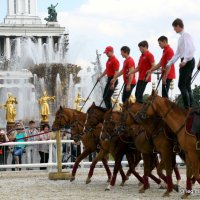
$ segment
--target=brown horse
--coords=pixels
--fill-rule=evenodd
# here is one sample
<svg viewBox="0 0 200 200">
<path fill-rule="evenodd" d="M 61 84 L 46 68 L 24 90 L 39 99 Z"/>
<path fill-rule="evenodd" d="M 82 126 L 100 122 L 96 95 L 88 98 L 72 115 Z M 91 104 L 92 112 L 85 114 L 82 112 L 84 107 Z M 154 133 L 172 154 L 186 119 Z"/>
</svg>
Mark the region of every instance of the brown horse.
<svg viewBox="0 0 200 200">
<path fill-rule="evenodd" d="M 132 142 L 123 142 L 125 141 L 129 139 L 130 138 L 125 137 L 122 141 L 122 138 L 115 134 L 115 129 L 116 123 L 118 123 L 120 119 L 120 112 L 110 110 L 104 115 L 104 119 L 103 126 L 100 138 L 101 140 L 101 144 L 104 150 L 107 147 L 112 148 L 114 151 L 115 164 L 114 166 L 112 179 L 106 190 L 110 190 L 113 185 L 114 187 L 116 180 L 117 174 L 121 165 L 121 161 L 122 161 L 124 155 L 126 155 L 129 165 L 129 170 L 127 174 L 132 173 L 143 185 L 143 179 L 135 170 L 135 168 L 141 160 L 141 153 L 137 151 L 137 149 L 132 146 Z M 112 149 L 111 152 L 113 152 Z"/>
<path fill-rule="evenodd" d="M 82 114 L 75 115 L 73 119 L 75 121 L 71 124 L 71 128 L 72 140 L 73 138 L 75 142 L 83 141 L 82 142 L 84 146 L 84 151 L 80 154 L 76 160 L 72 170 L 71 181 L 75 180 L 75 177 L 78 166 L 80 162 L 90 154 L 97 151 L 98 153 L 99 137 L 101 131 L 102 125 L 100 124 L 95 127 L 92 132 L 88 133 L 83 133 L 83 129 L 86 118 L 86 114 L 84 113 L 80 113 Z M 101 160 L 106 170 L 108 177 L 108 182 L 110 181 L 111 177 L 111 173 L 107 163 L 108 155 L 106 154 Z M 87 177 L 86 183 L 88 183 L 92 180 L 88 178 Z"/>
<path fill-rule="evenodd" d="M 53 130 L 57 130 L 61 128 L 64 128 L 67 124 L 68 126 L 75 120 L 73 119 L 75 115 L 83 113 L 74 109 L 67 108 L 63 108 L 61 105 L 60 107 L 57 111 L 55 115 L 55 119 L 53 123 L 52 128 Z"/>
<path fill-rule="evenodd" d="M 173 151 L 173 147 L 174 143 L 173 139 L 169 139 L 170 135 L 171 135 L 171 131 L 162 120 L 162 119 L 158 117 L 148 118 L 140 123 L 144 129 L 145 129 L 146 133 L 142 131 L 137 131 L 141 129 L 135 124 L 134 119 L 135 114 L 144 106 L 142 104 L 134 103 L 136 104 L 131 104 L 127 102 L 124 106 L 121 121 L 125 121 L 126 125 L 130 128 L 128 132 L 134 138 L 136 146 L 140 149 L 142 153 L 149 154 L 151 158 L 155 147 L 156 152 L 160 153 L 161 157 L 161 161 L 157 167 L 157 172 L 160 178 L 162 178 L 168 186 L 166 191 L 163 196 L 168 196 L 173 189 L 172 174 L 174 168 L 178 182 L 180 179 L 180 175 L 178 170 L 176 166 L 176 155 Z M 144 164 L 144 174 L 149 174 L 149 168 L 145 168 Z M 166 176 L 161 172 L 165 168 L 167 176 Z M 144 163 L 146 162 L 144 158 Z"/>
<path fill-rule="evenodd" d="M 153 91 L 146 106 L 143 109 L 138 115 L 139 117 L 143 116 L 144 119 L 145 117 L 145 113 L 148 115 L 153 115 L 153 116 L 157 115 L 161 117 L 173 131 L 176 136 L 178 139 L 179 144 L 181 148 L 185 153 L 187 170 L 186 171 L 187 180 L 186 187 L 186 191 L 182 198 L 185 199 L 189 196 L 192 191 L 192 175 L 194 176 L 196 180 L 200 183 L 200 176 L 199 172 L 200 166 L 200 154 L 198 150 L 196 150 L 196 144 L 197 140 L 195 136 L 188 133 L 185 126 L 186 125 L 187 111 L 179 107 L 174 103 L 165 98 L 160 97 Z"/>
<path fill-rule="evenodd" d="M 83 154 L 78 157 L 74 166 L 72 173 L 72 179 L 70 180 L 74 180 L 76 171 L 79 163 L 85 157 L 90 153 L 96 151 L 98 146 L 100 147 L 100 151 L 98 155 L 93 161 L 90 167 L 90 168 L 86 182 L 86 183 L 90 183 L 91 182 L 91 178 L 93 174 L 94 169 L 98 161 L 101 160 L 105 162 L 106 158 L 107 158 L 109 153 L 115 158 L 116 152 L 116 145 L 109 142 L 101 142 L 99 139 L 102 127 L 102 124 L 100 123 L 88 133 L 89 132 L 83 132 L 83 125 L 85 121 L 86 116 L 83 114 L 79 114 L 81 115 L 76 115 L 74 118 L 74 122 L 71 126 L 72 130 L 72 137 L 76 142 L 81 140 L 83 143 L 85 147 Z M 120 164 L 119 170 L 122 178 L 122 182 L 121 185 L 123 185 L 127 179 L 126 175 L 125 174 Z M 108 181 L 110 180 L 111 173 L 108 173 L 109 168 L 106 168 L 109 176 Z"/>
</svg>

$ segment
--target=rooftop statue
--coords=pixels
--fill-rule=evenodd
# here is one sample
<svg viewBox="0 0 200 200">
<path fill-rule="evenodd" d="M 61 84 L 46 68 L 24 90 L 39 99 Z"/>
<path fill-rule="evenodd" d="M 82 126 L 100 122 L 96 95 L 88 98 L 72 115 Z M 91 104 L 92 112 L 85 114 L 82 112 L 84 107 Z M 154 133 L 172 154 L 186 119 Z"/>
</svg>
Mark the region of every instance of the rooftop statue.
<svg viewBox="0 0 200 200">
<path fill-rule="evenodd" d="M 55 8 L 57 7 L 58 3 L 54 6 L 52 3 L 51 6 L 48 7 L 48 14 L 49 14 L 48 18 L 43 18 L 48 22 L 57 22 L 57 13 Z"/>
</svg>

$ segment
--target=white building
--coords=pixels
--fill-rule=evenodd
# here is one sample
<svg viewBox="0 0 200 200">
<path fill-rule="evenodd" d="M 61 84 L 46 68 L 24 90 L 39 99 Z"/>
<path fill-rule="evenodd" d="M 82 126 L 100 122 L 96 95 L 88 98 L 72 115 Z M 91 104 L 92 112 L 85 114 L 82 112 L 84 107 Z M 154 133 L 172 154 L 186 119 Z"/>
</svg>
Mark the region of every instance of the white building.
<svg viewBox="0 0 200 200">
<path fill-rule="evenodd" d="M 17 53 L 20 58 L 21 53 L 20 48 L 20 41 L 23 36 L 27 36 L 34 37 L 40 46 L 45 43 L 49 43 L 53 45 L 57 43 L 57 48 L 59 48 L 60 41 L 61 35 L 65 32 L 65 28 L 60 26 L 57 22 L 49 22 L 46 24 L 42 24 L 41 20 L 37 13 L 37 0 L 7 0 L 7 14 L 4 20 L 4 22 L 0 24 L 0 57 L 4 57 L 9 61 L 14 53 L 13 49 L 17 49 Z M 15 43 L 17 47 L 13 48 L 12 40 L 18 41 Z"/>
</svg>

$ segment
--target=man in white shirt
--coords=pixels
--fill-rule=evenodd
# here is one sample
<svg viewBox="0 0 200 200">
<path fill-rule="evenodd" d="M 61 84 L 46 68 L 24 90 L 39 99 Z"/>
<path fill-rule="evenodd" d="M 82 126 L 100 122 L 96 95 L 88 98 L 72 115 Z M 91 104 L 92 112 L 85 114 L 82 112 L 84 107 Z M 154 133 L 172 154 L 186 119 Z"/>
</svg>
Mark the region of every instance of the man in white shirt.
<svg viewBox="0 0 200 200">
<path fill-rule="evenodd" d="M 184 32 L 184 25 L 182 20 L 178 18 L 177 19 L 176 18 L 172 24 L 172 25 L 176 33 L 178 33 L 181 35 L 179 39 L 178 44 L 177 50 L 175 54 L 172 58 L 167 64 L 166 66 L 167 68 L 172 66 L 180 57 L 181 61 L 181 62 L 179 66 L 180 67 L 179 72 L 179 81 L 178 86 L 181 92 L 181 93 L 183 100 L 184 106 L 187 110 L 188 109 L 193 106 L 192 105 L 193 101 L 193 97 L 191 87 L 191 83 L 192 75 L 195 65 L 194 55 L 195 49 L 192 38 L 189 33 Z"/>
</svg>

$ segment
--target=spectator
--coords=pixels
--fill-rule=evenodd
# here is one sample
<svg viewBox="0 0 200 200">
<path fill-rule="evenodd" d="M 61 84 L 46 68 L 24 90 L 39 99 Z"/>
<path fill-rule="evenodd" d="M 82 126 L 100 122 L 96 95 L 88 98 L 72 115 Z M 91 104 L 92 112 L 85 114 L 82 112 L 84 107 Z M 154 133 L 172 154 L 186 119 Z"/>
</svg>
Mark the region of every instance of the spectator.
<svg viewBox="0 0 200 200">
<path fill-rule="evenodd" d="M 37 154 L 37 146 L 35 145 L 27 145 L 26 150 L 27 165 L 28 164 L 35 163 L 35 161 Z M 34 121 L 30 121 L 29 123 L 29 127 L 26 131 L 26 133 L 27 137 L 28 137 L 26 141 L 36 141 L 37 137 L 35 136 L 36 137 L 31 137 L 38 134 L 38 130 L 35 127 L 35 123 Z M 31 168 L 27 168 L 28 171 Z"/>
<path fill-rule="evenodd" d="M 16 133 L 15 138 L 16 142 L 23 142 L 25 141 L 24 137 L 25 139 L 26 135 L 24 127 L 22 123 L 17 123 L 16 129 Z M 21 145 L 15 145 L 14 147 L 13 156 L 14 154 L 15 164 L 20 164 L 20 160 L 24 151 L 25 145 L 19 144 Z M 19 169 L 20 168 L 16 168 L 17 172 Z"/>
<path fill-rule="evenodd" d="M 8 146 L 0 146 L 0 165 L 2 165 L 7 164 L 7 160 L 9 152 L 9 150 Z M 9 137 L 8 139 L 7 134 L 4 130 L 0 130 L 0 142 L 7 142 L 9 141 Z M 3 172 L 3 169 L 2 170 Z"/>
<path fill-rule="evenodd" d="M 40 158 L 40 163 L 48 163 L 49 157 L 49 144 L 39 144 L 38 147 Z M 42 141 L 46 141 L 50 139 L 50 126 L 48 124 L 44 124 L 42 128 L 43 129 L 41 133 L 45 133 L 43 134 L 38 136 L 37 140 Z M 44 170 L 47 168 L 45 167 L 40 167 L 40 170 Z"/>
</svg>

